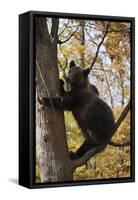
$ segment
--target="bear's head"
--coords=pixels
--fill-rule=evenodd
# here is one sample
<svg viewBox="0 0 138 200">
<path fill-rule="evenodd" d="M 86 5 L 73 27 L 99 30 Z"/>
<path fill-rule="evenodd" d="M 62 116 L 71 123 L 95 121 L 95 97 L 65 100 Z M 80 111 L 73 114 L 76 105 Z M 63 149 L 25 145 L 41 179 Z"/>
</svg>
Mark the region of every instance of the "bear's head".
<svg viewBox="0 0 138 200">
<path fill-rule="evenodd" d="M 73 61 L 71 61 L 70 64 L 70 68 L 68 74 L 67 80 L 71 85 L 71 87 L 79 87 L 87 85 L 88 81 L 88 75 L 90 71 L 90 69 L 89 68 L 85 69 L 83 69 L 80 67 L 76 66 L 75 62 Z"/>
</svg>

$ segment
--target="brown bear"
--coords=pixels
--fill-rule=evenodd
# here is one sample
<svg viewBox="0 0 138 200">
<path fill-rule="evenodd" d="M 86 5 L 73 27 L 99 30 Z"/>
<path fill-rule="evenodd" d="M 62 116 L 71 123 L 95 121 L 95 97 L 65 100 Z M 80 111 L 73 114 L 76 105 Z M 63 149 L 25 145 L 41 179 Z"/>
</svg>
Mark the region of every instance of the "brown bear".
<svg viewBox="0 0 138 200">
<path fill-rule="evenodd" d="M 70 156 L 72 159 L 76 159 L 84 155 L 88 151 L 93 148 L 102 146 L 104 148 L 110 141 L 112 137 L 112 131 L 114 127 L 115 123 L 113 113 L 111 109 L 106 102 L 105 102 L 99 97 L 99 93 L 96 87 L 90 84 L 88 79 L 88 75 L 90 71 L 89 67 L 88 69 L 83 69 L 77 66 L 74 61 L 71 61 L 67 79 L 71 86 L 71 91 L 66 92 L 63 87 L 63 81 L 60 81 L 61 85 L 62 94 L 62 98 L 58 97 L 45 97 L 39 98 L 39 103 L 50 107 L 52 101 L 52 106 L 56 109 L 71 110 L 80 128 L 85 139 L 84 143 L 80 147 L 76 152 L 70 152 Z"/>
</svg>

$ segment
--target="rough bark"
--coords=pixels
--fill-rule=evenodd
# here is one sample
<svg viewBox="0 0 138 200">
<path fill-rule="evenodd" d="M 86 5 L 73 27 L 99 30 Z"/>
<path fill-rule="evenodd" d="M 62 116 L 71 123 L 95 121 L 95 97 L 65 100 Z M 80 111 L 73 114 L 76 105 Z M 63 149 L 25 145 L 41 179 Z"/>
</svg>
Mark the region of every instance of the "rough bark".
<svg viewBox="0 0 138 200">
<path fill-rule="evenodd" d="M 72 180 L 73 175 L 72 174 L 71 162 L 69 158 L 66 137 L 65 133 L 64 116 L 63 111 L 54 110 L 54 108 L 46 108 L 42 107 L 36 102 L 36 140 L 38 161 L 40 169 L 40 176 L 41 182 L 47 182 L 68 181 Z M 57 40 L 58 20 L 53 19 L 52 22 L 52 30 L 51 28 L 52 35 L 49 34 L 46 19 L 41 17 L 36 17 L 35 21 L 36 23 L 36 83 L 37 81 L 36 89 L 36 100 L 37 102 L 37 96 L 55 96 L 60 94 L 58 75 L 57 58 Z"/>
</svg>

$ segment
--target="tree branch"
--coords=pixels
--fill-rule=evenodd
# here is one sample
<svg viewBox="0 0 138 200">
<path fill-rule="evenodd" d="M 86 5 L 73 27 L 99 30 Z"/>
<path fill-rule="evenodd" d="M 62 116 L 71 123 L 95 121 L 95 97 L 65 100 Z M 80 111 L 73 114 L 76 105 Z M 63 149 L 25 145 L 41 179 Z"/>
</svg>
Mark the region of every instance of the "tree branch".
<svg viewBox="0 0 138 200">
<path fill-rule="evenodd" d="M 97 45 L 97 49 L 95 55 L 95 56 L 90 67 L 91 70 L 92 68 L 95 63 L 97 59 L 100 48 L 103 43 L 106 36 L 108 32 L 108 28 L 109 28 L 110 23 L 109 21 L 106 27 L 105 33 L 103 35 L 101 42 Z"/>
<path fill-rule="evenodd" d="M 52 18 L 52 23 L 51 32 L 52 42 L 55 43 L 53 42 L 57 41 L 58 37 L 58 31 L 59 19 L 57 18 Z"/>
<path fill-rule="evenodd" d="M 78 167 L 84 164 L 93 156 L 97 153 L 101 151 L 105 148 L 107 144 L 103 144 L 103 145 L 98 146 L 90 150 L 81 157 L 75 160 L 72 160 L 72 166 L 73 170 Z M 117 130 L 122 122 L 125 118 L 127 114 L 130 109 L 130 101 L 127 106 L 125 108 L 116 122 L 114 127 L 112 131 L 112 137 L 114 134 Z M 117 147 L 116 143 L 115 143 L 111 141 L 109 141 L 108 144 L 110 144 L 114 146 L 116 145 Z M 128 144 L 127 142 L 126 144 Z"/>
<path fill-rule="evenodd" d="M 77 31 L 79 27 L 80 26 L 78 26 L 75 31 L 71 33 L 69 37 L 62 41 L 60 40 L 58 40 L 58 44 L 62 44 L 70 40 L 73 35 L 74 37 L 74 35 Z"/>
<path fill-rule="evenodd" d="M 130 109 L 130 100 L 129 102 L 121 114 L 116 122 L 113 130 L 112 131 L 112 137 L 114 134 L 117 130 L 122 122 L 125 118 L 127 114 Z"/>
<path fill-rule="evenodd" d="M 97 44 L 92 38 L 89 32 L 86 30 L 86 32 L 90 39 L 92 43 L 96 45 L 97 47 L 98 45 Z"/>
<path fill-rule="evenodd" d="M 66 29 L 71 28 L 67 25 L 69 25 L 69 19 L 66 25 L 65 23 L 65 26 L 63 30 L 58 34 L 60 36 Z"/>
</svg>

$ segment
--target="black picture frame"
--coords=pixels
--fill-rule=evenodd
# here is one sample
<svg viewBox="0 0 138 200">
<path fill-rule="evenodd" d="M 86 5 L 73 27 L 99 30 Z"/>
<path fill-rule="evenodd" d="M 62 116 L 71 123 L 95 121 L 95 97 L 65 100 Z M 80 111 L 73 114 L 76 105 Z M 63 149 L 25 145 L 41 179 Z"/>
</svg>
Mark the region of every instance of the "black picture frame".
<svg viewBox="0 0 138 200">
<path fill-rule="evenodd" d="M 48 12 L 30 11 L 19 15 L 19 184 L 28 188 L 43 188 L 48 187 L 71 186 L 101 184 L 114 183 L 135 182 L 135 18 L 131 17 L 106 16 L 82 14 L 62 13 Z M 49 17 L 81 19 L 105 20 L 121 22 L 131 22 L 131 139 L 132 137 L 131 146 L 131 177 L 127 178 L 123 178 L 111 179 L 79 181 L 50 183 L 35 183 L 35 69 L 34 65 L 35 55 L 35 24 L 34 20 L 35 16 L 42 16 Z"/>
</svg>

